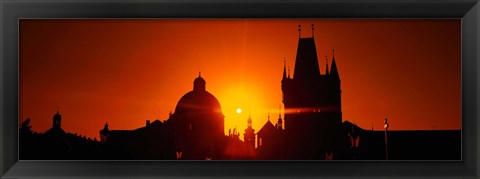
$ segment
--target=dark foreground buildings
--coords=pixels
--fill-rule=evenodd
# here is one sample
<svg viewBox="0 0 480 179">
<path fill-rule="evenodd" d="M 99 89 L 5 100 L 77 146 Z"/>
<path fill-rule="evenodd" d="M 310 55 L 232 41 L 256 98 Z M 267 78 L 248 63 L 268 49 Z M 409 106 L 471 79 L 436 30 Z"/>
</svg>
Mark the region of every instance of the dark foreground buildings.
<svg viewBox="0 0 480 179">
<path fill-rule="evenodd" d="M 319 68 L 314 37 L 299 39 L 293 77 L 292 78 L 284 65 L 281 86 L 285 110 L 284 119 L 279 116 L 275 125 L 268 119 L 264 126 L 256 132 L 251 125 L 253 119 L 248 118 L 243 141 L 239 139 L 240 134 L 236 129 L 230 130 L 228 134 L 224 135 L 224 119 L 219 101 L 206 90 L 206 81 L 199 75 L 194 81 L 193 90 L 185 94 L 178 102 L 174 112 L 167 120 L 146 121 L 145 126 L 134 130 L 110 130 L 107 123 L 100 132 L 100 142 L 73 134 L 67 133 L 61 129 L 61 117 L 58 112 L 54 115 L 52 128 L 43 134 L 31 132 L 28 119 L 20 125 L 20 159 L 48 159 L 145 160 L 286 160 L 449 160 L 461 160 L 461 130 L 391 131 L 380 131 L 366 130 L 342 119 L 340 73 L 333 55 L 330 67 L 328 63 L 323 75 Z"/>
</svg>

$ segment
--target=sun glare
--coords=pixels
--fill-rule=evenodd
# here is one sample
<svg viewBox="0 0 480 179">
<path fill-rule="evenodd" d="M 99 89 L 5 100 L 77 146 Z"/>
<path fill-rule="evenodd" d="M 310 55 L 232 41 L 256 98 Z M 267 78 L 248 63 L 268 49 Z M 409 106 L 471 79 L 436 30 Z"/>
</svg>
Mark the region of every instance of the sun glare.
<svg viewBox="0 0 480 179">
<path fill-rule="evenodd" d="M 268 113 L 269 113 L 268 106 L 266 106 L 264 102 L 264 98 L 265 94 L 259 89 L 258 89 L 256 84 L 238 83 L 224 85 L 228 87 L 221 88 L 217 94 L 220 103 L 221 103 L 223 111 L 222 111 L 225 117 L 224 122 L 225 120 L 225 134 L 228 134 L 229 129 L 237 128 L 237 131 L 242 131 L 247 128 L 247 120 L 251 115 L 252 121 L 252 127 L 258 131 L 266 122 Z M 243 132 L 240 132 L 240 139 L 243 140 Z"/>
</svg>

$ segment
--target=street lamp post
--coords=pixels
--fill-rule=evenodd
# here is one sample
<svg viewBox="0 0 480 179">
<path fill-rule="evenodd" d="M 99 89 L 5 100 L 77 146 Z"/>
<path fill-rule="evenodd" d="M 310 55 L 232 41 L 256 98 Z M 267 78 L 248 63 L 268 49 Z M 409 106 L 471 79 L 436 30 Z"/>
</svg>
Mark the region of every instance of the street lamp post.
<svg viewBox="0 0 480 179">
<path fill-rule="evenodd" d="M 388 160 L 388 140 L 387 133 L 389 125 L 388 122 L 387 118 L 386 117 L 384 121 L 385 135 L 385 149 L 386 155 L 385 153 L 386 157 L 386 160 Z"/>
</svg>

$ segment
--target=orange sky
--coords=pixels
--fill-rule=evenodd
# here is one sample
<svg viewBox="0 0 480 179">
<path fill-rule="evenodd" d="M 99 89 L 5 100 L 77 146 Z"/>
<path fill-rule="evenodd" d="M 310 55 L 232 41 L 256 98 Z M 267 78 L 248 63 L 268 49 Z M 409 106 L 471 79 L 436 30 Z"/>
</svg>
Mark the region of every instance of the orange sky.
<svg viewBox="0 0 480 179">
<path fill-rule="evenodd" d="M 325 55 L 331 59 L 333 47 L 341 81 L 343 118 L 367 129 L 383 130 L 383 119 L 388 116 L 391 130 L 434 129 L 461 129 L 461 21 L 457 19 L 434 20 L 340 19 L 231 19 L 217 20 L 213 19 L 91 20 L 20 20 L 20 121 L 31 118 L 34 131 L 43 132 L 51 127 L 53 114 L 59 109 L 62 116 L 62 127 L 65 131 L 99 139 L 99 131 L 107 121 L 111 129 L 136 129 L 145 125 L 145 120 L 167 119 L 169 111 L 173 111 L 179 99 L 193 88 L 193 81 L 201 70 L 207 88 L 220 102 L 225 119 L 225 131 L 236 126 L 243 135 L 249 113 L 257 132 L 265 123 L 269 113 L 271 122 L 276 122 L 281 101 L 281 82 L 284 56 L 293 74 L 298 38 L 297 25 L 302 24 L 301 37 L 311 37 L 310 24 L 315 24 L 315 38 L 321 73 L 325 73 Z M 240 115 L 234 111 L 238 108 L 244 109 Z"/>
</svg>

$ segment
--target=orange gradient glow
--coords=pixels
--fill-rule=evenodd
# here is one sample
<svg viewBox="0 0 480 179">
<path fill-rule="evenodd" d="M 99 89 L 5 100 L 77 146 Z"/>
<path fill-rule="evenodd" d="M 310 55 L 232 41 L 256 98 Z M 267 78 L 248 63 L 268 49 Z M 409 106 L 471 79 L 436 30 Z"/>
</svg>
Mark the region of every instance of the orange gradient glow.
<svg viewBox="0 0 480 179">
<path fill-rule="evenodd" d="M 341 80 L 343 119 L 353 122 L 366 129 L 383 130 L 383 118 L 388 117 L 391 130 L 442 129 L 461 129 L 461 35 L 459 19 L 407 20 L 370 19 L 366 20 L 316 19 L 169 19 L 143 20 L 138 19 L 102 20 L 29 20 L 21 19 L 19 32 L 20 46 L 20 106 L 19 122 L 29 117 L 34 131 L 43 132 L 51 128 L 53 116 L 58 109 L 62 115 L 62 128 L 66 131 L 98 139 L 100 130 L 107 121 L 111 129 L 135 129 L 144 126 L 146 120 L 165 120 L 183 95 L 193 89 L 193 81 L 201 71 L 206 83 L 206 90 L 213 94 L 220 102 L 225 119 L 225 132 L 236 127 L 242 135 L 247 125 L 247 118 L 251 115 L 256 132 L 264 125 L 269 116 L 272 123 L 277 121 L 280 104 L 282 117 L 284 112 L 280 83 L 285 59 L 293 74 L 298 38 L 298 24 L 302 25 L 301 37 L 311 37 L 310 24 L 315 24 L 315 38 L 321 74 L 325 73 L 325 55 L 331 60 L 333 48 Z M 241 107 L 241 114 L 235 111 Z"/>
</svg>

